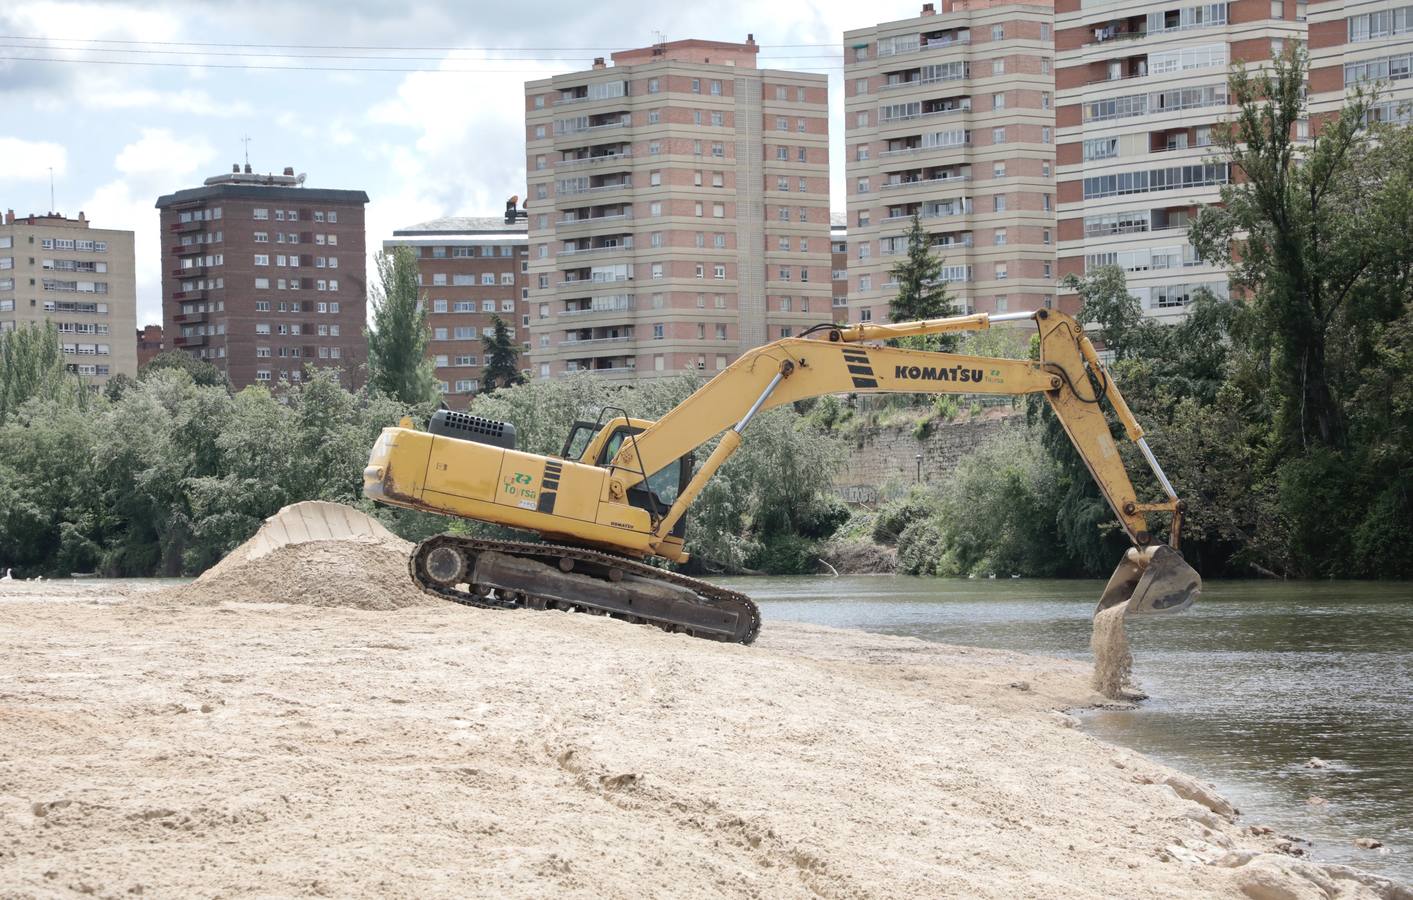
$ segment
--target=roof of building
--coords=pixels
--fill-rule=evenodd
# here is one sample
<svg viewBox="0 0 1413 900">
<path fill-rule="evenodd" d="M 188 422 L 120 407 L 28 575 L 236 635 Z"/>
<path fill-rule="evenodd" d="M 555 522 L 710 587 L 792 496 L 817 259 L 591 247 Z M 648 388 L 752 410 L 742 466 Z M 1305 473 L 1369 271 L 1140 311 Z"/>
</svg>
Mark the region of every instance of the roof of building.
<svg viewBox="0 0 1413 900">
<path fill-rule="evenodd" d="M 211 199 L 278 200 L 300 200 L 308 202 L 355 203 L 367 204 L 370 200 L 364 191 L 254 185 L 216 184 L 197 188 L 181 190 L 174 193 L 160 196 L 154 205 L 159 209 L 170 206 Z"/>
<path fill-rule="evenodd" d="M 508 225 L 502 216 L 490 216 L 464 217 L 452 216 L 438 218 L 397 229 L 393 233 L 395 237 L 427 236 L 453 234 L 459 235 L 490 232 L 527 235 L 527 224 L 523 221 Z"/>
</svg>

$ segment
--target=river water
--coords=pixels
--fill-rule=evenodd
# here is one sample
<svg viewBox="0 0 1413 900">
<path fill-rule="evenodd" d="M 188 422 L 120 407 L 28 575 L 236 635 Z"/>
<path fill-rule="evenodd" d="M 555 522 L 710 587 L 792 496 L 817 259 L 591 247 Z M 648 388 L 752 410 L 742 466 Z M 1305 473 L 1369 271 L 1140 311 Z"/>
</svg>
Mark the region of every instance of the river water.
<svg viewBox="0 0 1413 900">
<path fill-rule="evenodd" d="M 1348 863 L 1413 884 L 1413 583 L 1396 583 L 1207 581 L 1200 601 L 1186 614 L 1127 621 L 1136 681 L 1151 697 L 1136 710 L 1082 712 L 1084 727 L 1097 737 L 1135 749 L 1212 782 L 1242 810 L 1244 823 L 1263 823 L 1312 842 L 1311 855 L 1320 861 Z M 1088 660 L 1091 617 L 1103 583 L 1094 581 L 924 579 L 898 576 L 721 579 L 758 600 L 768 629 L 772 620 L 791 620 L 955 643 Z M 1359 836 L 1383 840 L 1389 853 L 1354 848 Z M 1329 762 L 1328 769 L 1306 768 L 1311 756 Z"/>
</svg>

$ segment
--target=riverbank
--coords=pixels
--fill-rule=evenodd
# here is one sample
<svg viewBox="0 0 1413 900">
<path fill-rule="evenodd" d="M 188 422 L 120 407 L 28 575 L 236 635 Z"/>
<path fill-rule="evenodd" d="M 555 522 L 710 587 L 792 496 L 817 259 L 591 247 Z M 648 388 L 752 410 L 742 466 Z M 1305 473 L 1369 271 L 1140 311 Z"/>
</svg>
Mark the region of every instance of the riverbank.
<svg viewBox="0 0 1413 900">
<path fill-rule="evenodd" d="M 1074 662 L 770 621 L 755 647 L 725 646 L 577 614 L 483 611 L 433 603 L 379 611 L 291 604 L 181 603 L 144 591 L 105 597 L 89 586 L 0 587 L 0 883 L 19 896 L 71 893 L 465 896 L 1210 896 L 1286 888 L 1294 896 L 1395 896 L 1277 851 L 1280 835 L 1255 835 L 1166 786 L 1174 771 L 1080 733 L 1060 710 L 1092 703 L 1088 668 Z"/>
</svg>

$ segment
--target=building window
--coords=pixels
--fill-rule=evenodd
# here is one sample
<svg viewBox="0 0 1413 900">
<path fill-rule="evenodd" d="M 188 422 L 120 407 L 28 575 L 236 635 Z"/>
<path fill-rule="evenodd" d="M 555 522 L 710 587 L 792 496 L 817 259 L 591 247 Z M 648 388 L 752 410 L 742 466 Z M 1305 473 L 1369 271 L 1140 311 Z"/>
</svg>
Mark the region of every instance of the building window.
<svg viewBox="0 0 1413 900">
<path fill-rule="evenodd" d="M 719 97 L 722 93 L 722 81 L 714 79 L 710 81 L 710 93 Z"/>
<path fill-rule="evenodd" d="M 992 140 L 993 144 L 1001 144 L 1006 143 L 1006 130 L 1004 126 L 993 128 L 993 133 Z"/>
<path fill-rule="evenodd" d="M 254 266 L 269 266 L 269 255 L 254 255 Z"/>
<path fill-rule="evenodd" d="M 719 279 L 725 279 L 726 275 L 726 266 L 723 264 L 714 265 L 714 278 Z"/>
<path fill-rule="evenodd" d="M 997 212 L 1005 211 L 1007 208 L 1006 196 L 1004 194 L 994 195 L 993 201 L 994 203 L 993 209 Z"/>
<path fill-rule="evenodd" d="M 994 230 L 994 244 L 998 246 L 1006 245 L 1007 241 L 1007 231 L 1003 228 L 999 228 Z"/>
<path fill-rule="evenodd" d="M 692 78 L 690 84 L 691 92 L 695 94 L 701 94 L 701 80 L 698 78 Z"/>
<path fill-rule="evenodd" d="M 1005 60 L 1003 58 L 993 60 L 992 67 L 992 75 L 1001 75 L 1005 74 Z"/>
<path fill-rule="evenodd" d="M 996 41 L 1005 40 L 1005 28 L 1003 24 L 997 24 L 992 26 L 992 40 Z"/>
<path fill-rule="evenodd" d="M 647 92 L 654 95 L 660 91 L 660 82 L 658 78 L 650 78 L 647 83 Z"/>
<path fill-rule="evenodd" d="M 1008 276 L 1008 267 L 1007 263 L 995 263 L 995 278 L 998 280 L 1005 280 Z"/>
</svg>

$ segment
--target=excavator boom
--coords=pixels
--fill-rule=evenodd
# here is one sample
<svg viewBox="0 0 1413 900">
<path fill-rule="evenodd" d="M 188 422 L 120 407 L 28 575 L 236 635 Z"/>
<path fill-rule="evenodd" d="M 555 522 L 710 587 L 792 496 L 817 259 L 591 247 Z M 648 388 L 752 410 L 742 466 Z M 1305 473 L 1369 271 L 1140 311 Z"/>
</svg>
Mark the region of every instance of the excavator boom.
<svg viewBox="0 0 1413 900">
<path fill-rule="evenodd" d="M 457 413 L 439 412 L 424 433 L 405 425 L 383 430 L 365 471 L 365 494 L 377 501 L 530 531 L 568 548 L 559 557 L 512 548 L 490 548 L 448 534 L 423 543 L 412 557 L 412 577 L 425 591 L 483 605 L 567 606 L 636 620 L 723 640 L 750 641 L 759 625 L 758 615 L 746 599 L 711 597 L 710 586 L 655 579 L 637 567 L 645 556 L 683 562 L 685 513 L 717 470 L 741 444 L 751 419 L 764 409 L 831 393 L 1041 394 L 1048 401 L 1133 545 L 1105 590 L 1099 610 L 1127 603 L 1126 615 L 1179 611 L 1188 608 L 1200 592 L 1200 579 L 1177 550 L 1184 507 L 1147 445 L 1144 434 L 1079 323 L 1063 313 L 1042 310 L 1031 313 L 981 314 L 894 324 L 824 325 L 749 351 L 655 423 L 620 414 L 575 426 L 560 458 L 516 451 L 513 427 Z M 889 339 L 987 329 L 998 322 L 1033 321 L 1040 334 L 1036 360 L 1014 360 L 899 348 L 878 343 Z M 1140 502 L 1111 433 L 1106 402 L 1145 460 L 1163 496 L 1155 502 Z M 1170 545 L 1155 544 L 1149 516 L 1168 516 Z M 698 468 L 692 453 L 719 435 L 718 444 Z M 605 578 L 616 585 L 631 569 L 635 589 L 603 589 Z M 717 613 L 729 607 L 736 619 L 726 624 Z M 526 561 L 529 568 L 507 564 L 509 557 Z"/>
</svg>

